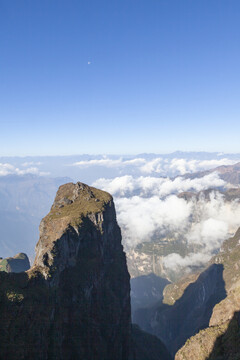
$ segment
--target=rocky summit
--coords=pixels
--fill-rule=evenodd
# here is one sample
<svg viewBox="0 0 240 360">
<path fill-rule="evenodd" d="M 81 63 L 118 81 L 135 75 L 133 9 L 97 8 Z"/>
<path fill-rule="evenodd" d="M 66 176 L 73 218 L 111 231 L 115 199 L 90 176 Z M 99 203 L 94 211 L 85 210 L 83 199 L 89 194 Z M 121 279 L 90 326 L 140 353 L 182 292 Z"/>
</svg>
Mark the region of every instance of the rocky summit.
<svg viewBox="0 0 240 360">
<path fill-rule="evenodd" d="M 114 204 L 111 195 L 81 183 L 74 184 L 70 183 L 60 187 L 50 212 L 42 221 L 40 227 L 40 238 L 36 248 L 36 256 L 33 267 L 29 271 L 19 274 L 0 272 L 0 311 L 1 315 L 0 334 L 0 359 L 60 359 L 64 360 L 77 359 L 129 359 L 131 323 L 129 275 L 127 269 L 125 256 L 121 243 L 121 232 L 116 220 Z"/>
<path fill-rule="evenodd" d="M 36 257 L 32 268 L 24 273 L 8 273 L 0 270 L 0 359 L 17 360 L 76 360 L 142 360 L 144 355 L 144 360 L 169 360 L 170 356 L 160 340 L 131 326 L 130 289 L 130 279 L 126 263 L 126 259 L 121 242 L 121 232 L 116 220 L 113 198 L 107 193 L 79 182 L 75 184 L 69 183 L 60 187 L 49 214 L 40 222 L 40 237 L 36 247 Z"/>
</svg>

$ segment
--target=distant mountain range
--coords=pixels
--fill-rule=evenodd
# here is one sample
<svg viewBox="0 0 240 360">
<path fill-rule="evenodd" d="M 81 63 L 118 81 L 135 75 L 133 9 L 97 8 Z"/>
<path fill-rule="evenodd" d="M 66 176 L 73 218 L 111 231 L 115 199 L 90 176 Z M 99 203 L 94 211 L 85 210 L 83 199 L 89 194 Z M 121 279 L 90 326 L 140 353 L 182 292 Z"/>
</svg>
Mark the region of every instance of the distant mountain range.
<svg viewBox="0 0 240 360">
<path fill-rule="evenodd" d="M 184 178 L 189 179 L 200 178 L 214 172 L 218 173 L 220 178 L 229 184 L 234 185 L 239 185 L 240 183 L 240 162 L 237 163 L 233 165 L 225 165 L 221 166 L 208 170 L 195 173 L 189 174 L 184 175 Z"/>
<path fill-rule="evenodd" d="M 235 154 L 203 152 L 185 152 L 178 151 L 168 154 L 155 154 L 143 153 L 135 155 L 128 155 L 124 154 L 114 155 L 109 154 L 105 155 L 98 154 L 94 155 L 84 154 L 65 156 L 50 156 L 0 157 L 0 175 L 13 174 L 26 174 L 45 175 L 49 177 L 69 177 L 75 181 L 80 180 L 86 183 L 92 183 L 99 178 L 112 178 L 128 174 L 132 174 L 138 176 L 150 173 L 156 176 L 172 176 L 182 175 L 187 172 L 194 172 L 215 167 L 224 164 L 228 165 L 240 161 L 240 153 Z M 151 165 L 160 160 L 161 166 L 156 168 Z M 150 164 L 150 168 L 146 168 L 142 169 L 142 165 Z M 187 168 L 182 168 L 183 162 Z"/>
</svg>

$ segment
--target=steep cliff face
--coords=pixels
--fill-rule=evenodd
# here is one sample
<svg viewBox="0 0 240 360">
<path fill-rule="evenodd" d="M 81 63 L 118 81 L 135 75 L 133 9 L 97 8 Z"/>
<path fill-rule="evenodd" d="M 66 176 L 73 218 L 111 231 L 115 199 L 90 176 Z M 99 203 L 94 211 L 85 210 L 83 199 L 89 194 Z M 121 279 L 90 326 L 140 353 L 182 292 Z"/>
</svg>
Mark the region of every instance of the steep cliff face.
<svg viewBox="0 0 240 360">
<path fill-rule="evenodd" d="M 192 359 L 201 360 L 205 360 L 209 359 L 213 360 L 222 359 L 227 360 L 240 358 L 240 336 L 239 332 L 240 320 L 239 316 L 240 308 L 240 230 L 239 228 L 234 237 L 225 241 L 222 246 L 219 254 L 215 256 L 212 260 L 213 263 L 220 264 L 224 267 L 223 276 L 227 293 L 227 297 L 217 304 L 214 307 L 208 326 L 197 334 L 189 339 L 184 346 L 180 349 L 176 355 L 176 360 L 188 360 Z"/>
<path fill-rule="evenodd" d="M 81 183 L 74 184 L 70 183 L 60 187 L 50 212 L 40 223 L 40 236 L 36 249 L 36 256 L 33 267 L 25 273 L 8 273 L 0 270 L 0 359 L 17 360 L 81 360 L 170 360 L 171 356 L 159 339 L 143 332 L 135 327 L 131 328 L 130 289 L 130 279 L 126 264 L 126 259 L 121 242 L 121 232 L 116 220 L 114 204 L 111 195 Z"/>
<path fill-rule="evenodd" d="M 132 325 L 132 349 L 131 353 L 130 360 L 173 360 L 170 354 L 167 350 L 164 344 L 155 336 L 153 336 L 141 330 L 137 325 Z"/>
<path fill-rule="evenodd" d="M 80 359 L 113 359 L 126 360 L 129 356 L 131 326 L 130 321 L 130 296 L 129 275 L 127 269 L 125 256 L 121 243 L 121 232 L 116 220 L 115 210 L 112 198 L 109 194 L 80 183 L 74 184 L 70 183 L 60 187 L 50 212 L 42 221 L 40 227 L 40 238 L 36 248 L 36 256 L 33 267 L 27 272 L 22 274 L 12 274 L 0 273 L 0 311 L 1 315 L 0 330 L 0 359 L 57 359 L 61 360 Z"/>
<path fill-rule="evenodd" d="M 144 330 L 149 332 L 159 337 L 169 350 L 172 355 L 183 345 L 188 338 L 208 325 L 214 305 L 226 297 L 225 286 L 222 273 L 223 273 L 223 269 L 222 265 L 213 264 L 213 265 L 200 275 L 196 281 L 196 282 L 190 284 L 184 291 L 183 295 L 171 306 L 164 304 L 147 309 L 140 309 L 135 312 L 133 320 L 135 322 Z"/>
<path fill-rule="evenodd" d="M 154 274 L 151 274 L 143 276 L 132 278 L 130 282 L 131 286 L 131 305 L 132 317 L 135 311 L 140 308 L 146 307 L 150 307 L 159 302 L 163 299 L 163 291 L 165 287 L 169 282 L 168 280 L 159 277 Z"/>
<path fill-rule="evenodd" d="M 167 347 L 173 354 L 178 351 L 175 357 L 176 360 L 190 360 L 194 359 L 199 360 L 231 359 L 240 358 L 240 348 L 239 343 L 240 339 L 239 326 L 240 322 L 239 318 L 240 308 L 240 228 L 235 235 L 235 236 L 225 241 L 222 246 L 219 253 L 213 257 L 208 268 L 200 274 L 194 274 L 174 284 L 168 285 L 164 290 L 164 304 L 148 309 L 137 310 L 133 320 L 140 325 L 143 329 L 156 335 L 165 343 Z"/>
</svg>

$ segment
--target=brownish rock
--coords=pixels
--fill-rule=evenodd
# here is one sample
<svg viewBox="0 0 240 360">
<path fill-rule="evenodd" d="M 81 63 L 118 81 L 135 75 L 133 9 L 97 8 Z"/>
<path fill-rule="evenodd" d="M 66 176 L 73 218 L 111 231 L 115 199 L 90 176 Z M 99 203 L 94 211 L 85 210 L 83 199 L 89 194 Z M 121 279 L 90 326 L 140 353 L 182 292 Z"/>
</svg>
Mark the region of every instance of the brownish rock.
<svg viewBox="0 0 240 360">
<path fill-rule="evenodd" d="M 230 360 L 240 359 L 240 335 L 239 330 L 240 322 L 239 320 L 240 306 L 240 229 L 239 228 L 234 237 L 229 239 L 224 242 L 218 255 L 214 256 L 211 262 L 217 264 L 221 264 L 224 266 L 223 277 L 227 293 L 227 297 L 213 307 L 212 315 L 210 319 L 208 327 L 189 339 L 181 349 L 176 354 L 175 360 L 189 360 L 193 359 L 200 360 L 215 360 L 219 359 Z"/>
<path fill-rule="evenodd" d="M 40 238 L 36 248 L 36 256 L 33 267 L 28 271 L 22 274 L 0 273 L 0 359 L 36 359 L 51 359 L 66 360 L 75 359 L 124 360 L 128 359 L 129 353 L 131 329 L 130 316 L 130 296 L 129 275 L 127 270 L 125 254 L 121 242 L 121 232 L 116 220 L 114 204 L 111 196 L 107 193 L 80 183 L 74 184 L 70 183 L 60 187 L 50 212 L 42 221 L 40 227 Z"/>
</svg>

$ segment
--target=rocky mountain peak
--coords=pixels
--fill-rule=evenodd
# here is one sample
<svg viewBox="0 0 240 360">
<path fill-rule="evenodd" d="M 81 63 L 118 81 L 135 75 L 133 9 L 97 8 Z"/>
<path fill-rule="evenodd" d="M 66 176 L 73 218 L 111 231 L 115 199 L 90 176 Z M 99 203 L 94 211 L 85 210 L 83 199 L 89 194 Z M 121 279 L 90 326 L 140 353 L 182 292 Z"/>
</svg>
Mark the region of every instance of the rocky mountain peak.
<svg viewBox="0 0 240 360">
<path fill-rule="evenodd" d="M 18 274 L 0 271 L 0 337 L 1 359 L 25 359 L 48 360 L 52 359 L 67 360 L 78 359 L 93 360 L 170 360 L 171 357 L 160 340 L 131 325 L 130 288 L 130 279 L 126 263 L 126 258 L 121 242 L 121 232 L 116 220 L 114 204 L 111 196 L 105 192 L 78 182 L 77 184 L 69 183 L 60 187 L 49 213 L 42 221 L 40 227 L 40 237 L 37 245 L 34 266 L 26 272 Z"/>
<path fill-rule="evenodd" d="M 86 201 L 89 206 L 89 200 L 91 203 L 92 211 L 99 209 L 99 207 L 94 207 L 94 202 L 101 202 L 101 206 L 108 200 L 112 199 L 110 194 L 89 186 L 81 182 L 77 182 L 76 184 L 72 183 L 68 183 L 59 187 L 59 189 L 57 193 L 51 210 L 59 209 L 67 205 L 70 205 L 76 201 L 81 202 L 83 206 L 86 205 Z"/>
<path fill-rule="evenodd" d="M 0 271 L 0 300 L 1 320 L 0 332 L 1 358 L 16 359 L 58 359 L 62 360 L 79 359 L 117 359 L 125 360 L 130 356 L 131 328 L 130 287 L 125 255 L 121 242 L 121 232 L 116 220 L 114 204 L 111 196 L 107 193 L 78 182 L 77 184 L 69 183 L 60 187 L 50 212 L 42 221 L 40 227 L 40 237 L 36 247 L 36 256 L 33 267 L 25 273 L 19 274 L 8 274 Z M 8 344 L 14 337 L 14 347 Z"/>
<path fill-rule="evenodd" d="M 39 228 L 40 232 L 40 237 L 36 247 L 36 255 L 34 263 L 34 269 L 39 268 L 46 278 L 50 278 L 57 269 L 58 273 L 68 266 L 73 266 L 76 264 L 80 247 L 86 240 L 86 231 L 92 227 L 98 232 L 103 234 L 106 229 L 106 223 L 110 224 L 112 221 L 116 221 L 116 213 L 111 195 L 105 192 L 89 186 L 78 181 L 76 184 L 70 183 L 60 186 L 55 198 L 54 202 L 48 215 L 42 220 Z M 106 218 L 107 222 L 103 222 Z"/>
</svg>

